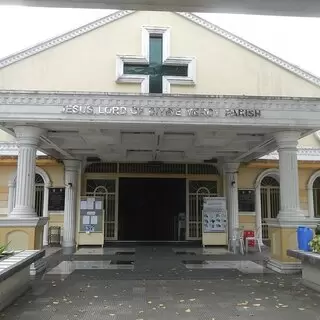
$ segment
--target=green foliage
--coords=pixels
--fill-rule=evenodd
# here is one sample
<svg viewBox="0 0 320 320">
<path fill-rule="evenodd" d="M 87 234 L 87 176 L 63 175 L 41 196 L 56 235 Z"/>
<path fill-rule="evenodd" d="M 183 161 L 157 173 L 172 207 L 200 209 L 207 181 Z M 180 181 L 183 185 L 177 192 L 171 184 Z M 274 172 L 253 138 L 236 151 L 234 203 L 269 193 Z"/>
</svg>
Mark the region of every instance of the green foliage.
<svg viewBox="0 0 320 320">
<path fill-rule="evenodd" d="M 309 242 L 310 247 L 311 247 L 313 252 L 320 253 L 320 235 L 318 234 L 316 235 L 315 235 L 313 239 Z"/>
<path fill-rule="evenodd" d="M 0 245 L 0 255 L 4 253 L 7 249 L 9 245 L 9 243 L 6 245 Z"/>
<path fill-rule="evenodd" d="M 315 235 L 320 235 L 320 224 L 317 224 L 315 231 Z"/>
</svg>

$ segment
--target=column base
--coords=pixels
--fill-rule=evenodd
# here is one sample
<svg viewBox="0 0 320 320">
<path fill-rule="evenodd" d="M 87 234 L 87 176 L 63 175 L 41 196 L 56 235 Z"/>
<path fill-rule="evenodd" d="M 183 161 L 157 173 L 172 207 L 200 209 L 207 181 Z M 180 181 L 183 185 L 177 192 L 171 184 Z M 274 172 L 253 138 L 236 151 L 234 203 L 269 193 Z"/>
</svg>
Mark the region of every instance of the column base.
<svg viewBox="0 0 320 320">
<path fill-rule="evenodd" d="M 0 218 L 0 243 L 5 244 L 9 244 L 9 250 L 37 250 L 42 249 L 43 245 L 43 229 L 49 218 L 40 217 L 32 218 L 20 218 L 18 219 L 10 217 L 5 218 Z"/>
<path fill-rule="evenodd" d="M 276 272 L 283 274 L 291 274 L 300 273 L 301 271 L 301 262 L 283 262 L 272 259 L 271 259 L 269 260 L 268 260 L 266 265 L 267 267 L 268 268 Z"/>
<path fill-rule="evenodd" d="M 40 259 L 38 260 L 32 264 L 31 263 L 30 270 L 30 274 L 31 276 L 35 276 L 41 274 L 45 271 L 47 266 L 47 262 L 43 259 Z"/>
<path fill-rule="evenodd" d="M 301 223 L 306 220 L 308 219 L 308 217 L 304 215 L 304 213 L 300 210 L 296 211 L 280 211 L 277 217 L 277 220 L 280 221 L 285 221 L 289 222 L 289 221 L 293 222 L 297 222 Z"/>
<path fill-rule="evenodd" d="M 277 272 L 284 273 L 293 273 L 297 272 L 301 269 L 301 265 L 300 261 L 294 258 L 287 255 L 287 252 L 289 249 L 294 250 L 298 249 L 297 238 L 297 228 L 300 226 L 315 228 L 317 224 L 317 219 L 311 219 L 307 217 L 303 217 L 302 219 L 290 220 L 282 218 L 278 219 L 266 219 L 266 223 L 268 224 L 268 229 L 269 237 L 271 241 L 270 252 L 270 259 L 267 263 L 267 267 Z"/>
<path fill-rule="evenodd" d="M 62 253 L 65 255 L 71 255 L 75 253 L 76 251 L 76 245 L 72 246 L 63 246 L 62 244 Z"/>
</svg>

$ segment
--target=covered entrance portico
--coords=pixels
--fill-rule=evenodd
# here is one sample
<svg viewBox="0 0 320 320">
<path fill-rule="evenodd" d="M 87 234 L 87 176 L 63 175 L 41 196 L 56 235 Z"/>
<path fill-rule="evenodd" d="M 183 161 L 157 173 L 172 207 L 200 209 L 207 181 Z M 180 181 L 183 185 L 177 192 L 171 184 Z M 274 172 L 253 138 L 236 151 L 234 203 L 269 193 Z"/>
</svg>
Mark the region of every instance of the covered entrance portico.
<svg viewBox="0 0 320 320">
<path fill-rule="evenodd" d="M 272 221 L 273 230 L 272 247 L 277 247 L 283 244 L 277 230 L 291 226 L 292 231 L 297 224 L 306 219 L 300 209 L 296 149 L 298 139 L 318 128 L 320 123 L 320 115 L 316 99 L 296 99 L 257 97 L 169 95 L 145 95 L 80 93 L 28 92 L 0 92 L 0 109 L 2 116 L 4 129 L 16 136 L 19 147 L 16 196 L 15 206 L 7 218 L 1 220 L 1 227 L 9 227 L 26 225 L 37 230 L 45 223 L 45 218 L 38 218 L 33 208 L 36 149 L 38 149 L 64 162 L 65 168 L 65 199 L 63 248 L 72 250 L 75 245 L 80 194 L 84 194 L 81 189 L 83 174 L 87 166 L 92 162 L 117 163 L 117 173 L 121 175 L 120 163 L 183 164 L 211 163 L 217 169 L 220 175 L 218 194 L 227 196 L 229 238 L 239 225 L 237 176 L 239 166 L 258 158 L 276 149 L 279 153 L 280 195 L 281 201 L 280 212 L 276 220 Z M 199 172 L 187 172 L 188 165 L 178 174 L 195 180 L 199 178 Z M 274 257 L 281 261 L 283 254 L 275 250 Z M 103 172 L 104 177 L 113 177 L 119 179 L 113 173 Z M 186 208 L 187 222 L 190 214 L 187 204 Z M 198 218 L 191 223 L 201 223 Z"/>
</svg>

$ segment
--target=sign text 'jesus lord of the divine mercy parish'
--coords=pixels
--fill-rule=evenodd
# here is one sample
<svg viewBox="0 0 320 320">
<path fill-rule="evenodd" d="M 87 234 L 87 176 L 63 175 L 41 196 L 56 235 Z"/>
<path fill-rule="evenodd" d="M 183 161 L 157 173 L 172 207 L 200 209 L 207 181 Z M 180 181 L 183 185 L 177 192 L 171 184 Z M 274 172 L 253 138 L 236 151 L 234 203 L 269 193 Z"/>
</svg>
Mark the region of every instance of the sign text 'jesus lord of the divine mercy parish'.
<svg viewBox="0 0 320 320">
<path fill-rule="evenodd" d="M 257 109 L 240 108 L 228 109 L 202 108 L 190 108 L 168 107 L 125 107 L 121 106 L 117 107 L 100 106 L 80 105 L 65 105 L 61 112 L 65 114 L 81 115 L 106 116 L 140 116 L 163 117 L 232 117 L 255 118 L 261 117 L 261 110 Z"/>
</svg>

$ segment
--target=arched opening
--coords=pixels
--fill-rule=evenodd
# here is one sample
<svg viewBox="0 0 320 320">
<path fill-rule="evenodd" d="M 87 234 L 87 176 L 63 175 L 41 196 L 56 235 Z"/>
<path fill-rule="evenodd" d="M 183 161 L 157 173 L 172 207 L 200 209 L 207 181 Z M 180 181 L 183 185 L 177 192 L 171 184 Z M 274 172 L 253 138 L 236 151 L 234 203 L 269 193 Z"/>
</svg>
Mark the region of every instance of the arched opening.
<svg viewBox="0 0 320 320">
<path fill-rule="evenodd" d="M 261 208 L 262 235 L 262 239 L 269 239 L 268 232 L 268 227 L 266 223 L 266 219 L 276 218 L 279 212 L 280 208 L 280 184 L 278 180 L 274 177 L 269 175 L 264 177 L 261 182 L 260 190 Z"/>
<path fill-rule="evenodd" d="M 313 201 L 314 217 L 319 218 L 320 218 L 320 176 L 318 177 L 317 177 L 313 183 L 312 188 L 313 197 Z"/>
</svg>

